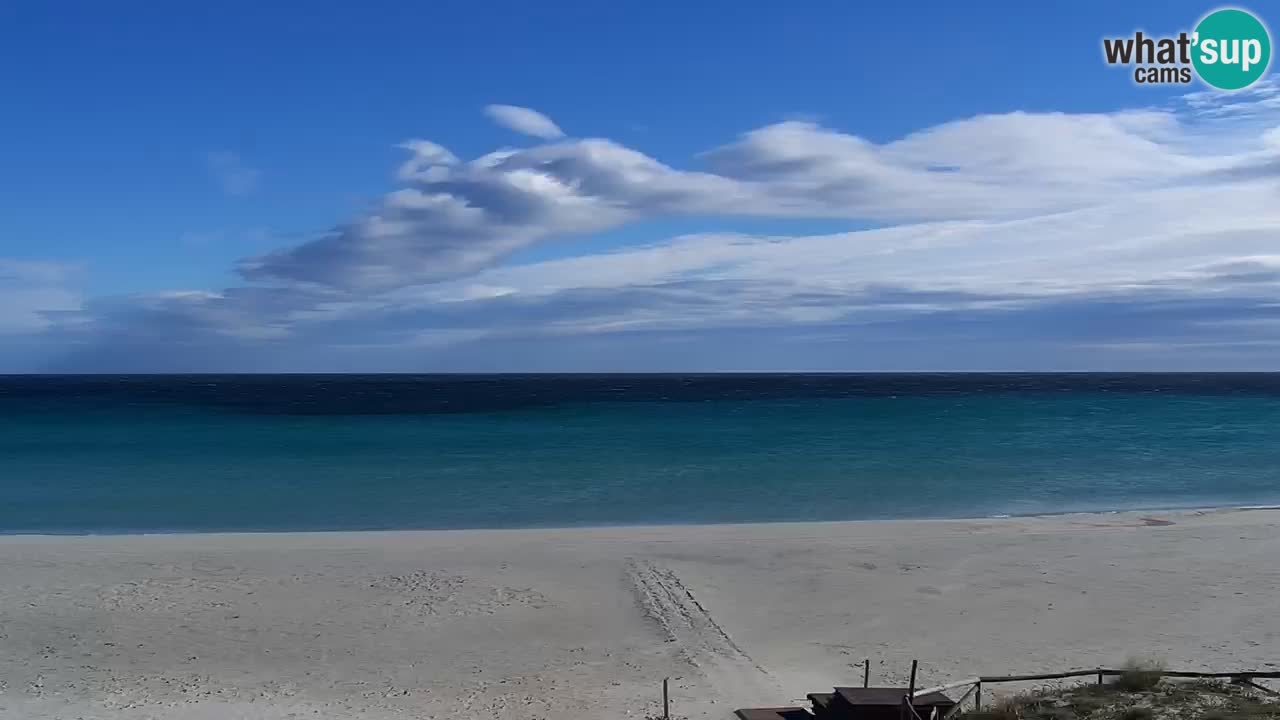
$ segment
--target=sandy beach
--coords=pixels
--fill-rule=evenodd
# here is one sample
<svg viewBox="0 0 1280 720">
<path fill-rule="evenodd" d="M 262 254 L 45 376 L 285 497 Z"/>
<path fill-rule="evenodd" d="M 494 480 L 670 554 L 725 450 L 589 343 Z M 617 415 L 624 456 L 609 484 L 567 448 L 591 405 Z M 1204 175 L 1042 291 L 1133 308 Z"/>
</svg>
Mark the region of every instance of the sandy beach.
<svg viewBox="0 0 1280 720">
<path fill-rule="evenodd" d="M 1063 669 L 1121 662 L 1134 655 L 1155 656 L 1180 669 L 1280 669 L 1275 592 L 1280 583 L 1280 510 L 1222 510 L 1197 512 L 1104 514 L 1012 519 L 537 530 L 0 538 L 0 718 L 158 718 L 640 718 L 660 712 L 660 680 L 671 676 L 674 714 L 683 718 L 728 718 L 733 708 L 757 703 L 778 704 L 836 684 L 860 682 L 860 662 L 870 657 L 874 682 L 903 682 L 911 658 L 920 659 L 922 683 L 938 683 L 980 673 Z"/>
</svg>

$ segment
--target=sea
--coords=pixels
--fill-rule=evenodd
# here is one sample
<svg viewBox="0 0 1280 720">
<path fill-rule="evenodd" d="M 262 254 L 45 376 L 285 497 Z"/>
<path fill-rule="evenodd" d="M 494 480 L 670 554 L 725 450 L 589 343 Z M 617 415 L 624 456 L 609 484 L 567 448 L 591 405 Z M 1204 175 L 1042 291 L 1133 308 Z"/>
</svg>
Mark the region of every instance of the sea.
<svg viewBox="0 0 1280 720">
<path fill-rule="evenodd" d="M 128 533 L 538 527 L 964 517 L 1280 504 L 1280 374 L 721 374 L 717 375 L 546 375 L 0 376 L 0 533 Z"/>
</svg>

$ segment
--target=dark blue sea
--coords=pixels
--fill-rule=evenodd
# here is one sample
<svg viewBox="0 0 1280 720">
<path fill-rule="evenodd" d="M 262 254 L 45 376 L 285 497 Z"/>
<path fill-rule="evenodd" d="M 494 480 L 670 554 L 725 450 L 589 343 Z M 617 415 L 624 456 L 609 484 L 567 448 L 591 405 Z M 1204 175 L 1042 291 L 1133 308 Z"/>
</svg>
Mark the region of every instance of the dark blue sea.
<svg viewBox="0 0 1280 720">
<path fill-rule="evenodd" d="M 1280 503 L 1280 374 L 1094 375 L 877 374 L 873 375 L 279 376 L 0 376 L 0 533 L 83 533 L 249 530 L 256 531 L 557 526 L 975 516 Z"/>
</svg>

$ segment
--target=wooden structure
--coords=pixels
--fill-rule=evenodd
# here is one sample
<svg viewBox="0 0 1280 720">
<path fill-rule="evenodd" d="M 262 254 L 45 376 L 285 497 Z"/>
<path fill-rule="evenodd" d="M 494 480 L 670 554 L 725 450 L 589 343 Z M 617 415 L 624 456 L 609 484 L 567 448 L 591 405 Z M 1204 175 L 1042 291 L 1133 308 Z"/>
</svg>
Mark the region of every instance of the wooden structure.
<svg viewBox="0 0 1280 720">
<path fill-rule="evenodd" d="M 831 706 L 835 698 L 835 692 L 831 693 L 811 693 L 806 695 L 812 706 L 814 716 L 819 719 L 826 720 L 832 717 L 831 712 Z"/>
<path fill-rule="evenodd" d="M 808 695 L 813 711 L 800 707 L 743 709 L 737 711 L 737 716 L 743 720 L 798 720 L 802 718 L 816 718 L 822 720 L 902 720 L 905 699 L 911 694 L 910 688 L 895 687 L 883 688 L 849 687 L 836 687 L 832 693 L 813 693 Z M 924 720 L 936 717 L 940 718 L 955 706 L 955 702 L 939 691 L 925 694 L 916 693 L 911 704 L 917 715 Z"/>
<path fill-rule="evenodd" d="M 806 709 L 802 707 L 793 707 L 741 709 L 735 711 L 735 715 L 742 720 L 813 720 L 814 716 Z"/>
<path fill-rule="evenodd" d="M 909 688 L 885 688 L 837 687 L 828 711 L 828 717 L 834 720 L 901 720 L 904 701 L 912 692 Z M 917 715 L 927 720 L 936 714 L 940 718 L 956 704 L 940 691 L 926 694 L 916 693 L 912 700 L 912 705 Z"/>
</svg>

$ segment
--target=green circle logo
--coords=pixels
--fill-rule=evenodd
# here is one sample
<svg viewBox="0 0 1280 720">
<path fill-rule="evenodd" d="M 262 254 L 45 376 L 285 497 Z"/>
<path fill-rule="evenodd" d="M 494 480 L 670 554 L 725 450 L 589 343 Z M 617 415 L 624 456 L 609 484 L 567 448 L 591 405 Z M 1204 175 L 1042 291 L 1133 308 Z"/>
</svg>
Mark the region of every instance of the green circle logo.
<svg viewBox="0 0 1280 720">
<path fill-rule="evenodd" d="M 1257 17 L 1243 10 L 1229 8 L 1215 11 L 1204 17 L 1196 27 L 1193 42 L 1195 46 L 1192 59 L 1194 67 L 1202 80 L 1213 87 L 1224 90 L 1238 90 L 1253 84 L 1266 72 L 1271 56 L 1271 40 L 1267 29 Z"/>
</svg>

